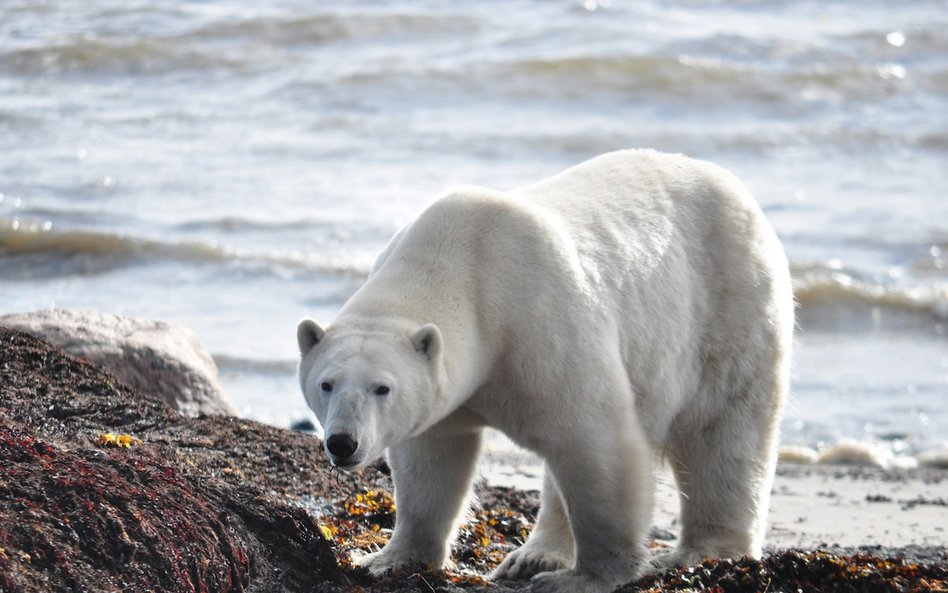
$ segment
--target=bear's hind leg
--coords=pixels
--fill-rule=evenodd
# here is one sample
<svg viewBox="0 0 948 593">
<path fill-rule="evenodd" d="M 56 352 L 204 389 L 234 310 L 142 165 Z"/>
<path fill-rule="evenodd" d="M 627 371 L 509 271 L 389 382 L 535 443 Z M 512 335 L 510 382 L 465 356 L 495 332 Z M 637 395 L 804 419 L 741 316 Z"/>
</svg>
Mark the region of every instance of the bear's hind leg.
<svg viewBox="0 0 948 593">
<path fill-rule="evenodd" d="M 779 416 L 779 405 L 748 398 L 742 400 L 703 427 L 680 434 L 670 448 L 669 455 L 680 493 L 682 534 L 678 550 L 653 561 L 657 569 L 693 565 L 708 557 L 721 558 L 760 557 L 776 458 L 776 444 Z"/>
<path fill-rule="evenodd" d="M 510 553 L 491 575 L 491 579 L 527 579 L 538 573 L 566 568 L 572 565 L 574 549 L 570 526 L 559 490 L 548 467 L 545 471 L 540 510 L 536 524 L 526 543 Z"/>
</svg>

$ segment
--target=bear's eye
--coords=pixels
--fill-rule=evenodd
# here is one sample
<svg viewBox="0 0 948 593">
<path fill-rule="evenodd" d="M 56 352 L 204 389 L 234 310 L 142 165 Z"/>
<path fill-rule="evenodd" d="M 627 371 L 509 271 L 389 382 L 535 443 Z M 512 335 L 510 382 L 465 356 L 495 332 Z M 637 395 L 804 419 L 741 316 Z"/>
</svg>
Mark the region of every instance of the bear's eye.
<svg viewBox="0 0 948 593">
<path fill-rule="evenodd" d="M 379 396 L 384 396 L 389 394 L 390 393 L 390 389 L 388 386 L 382 385 L 376 388 L 374 393 Z"/>
<path fill-rule="evenodd" d="M 332 384 L 328 382 L 323 382 L 321 385 L 322 392 L 323 391 L 327 393 L 332 392 L 333 388 Z"/>
</svg>

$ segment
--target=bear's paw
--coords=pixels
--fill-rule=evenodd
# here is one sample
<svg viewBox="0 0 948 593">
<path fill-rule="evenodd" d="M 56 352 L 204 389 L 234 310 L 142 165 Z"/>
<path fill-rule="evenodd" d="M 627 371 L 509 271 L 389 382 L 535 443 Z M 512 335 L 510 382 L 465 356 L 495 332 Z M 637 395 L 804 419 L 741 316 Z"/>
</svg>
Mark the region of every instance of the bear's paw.
<svg viewBox="0 0 948 593">
<path fill-rule="evenodd" d="M 573 563 L 569 551 L 552 550 L 530 545 L 529 541 L 525 545 L 511 552 L 497 568 L 491 573 L 491 580 L 518 580 L 527 579 L 539 573 L 555 571 L 569 567 Z"/>
<path fill-rule="evenodd" d="M 411 561 L 405 558 L 399 558 L 383 549 L 382 551 L 352 557 L 353 564 L 366 569 L 374 576 L 378 577 L 402 567 L 409 565 Z"/>
<path fill-rule="evenodd" d="M 374 576 L 381 576 L 399 569 L 415 565 L 424 565 L 436 570 L 442 568 L 445 563 L 444 554 L 425 553 L 418 550 L 403 550 L 398 547 L 388 545 L 382 551 L 352 557 L 353 564 L 366 569 Z"/>
<path fill-rule="evenodd" d="M 616 588 L 621 583 L 615 583 L 571 569 L 562 569 L 550 572 L 545 572 L 535 575 L 531 580 L 531 592 L 536 593 L 608 593 Z"/>
<path fill-rule="evenodd" d="M 708 554 L 702 553 L 696 549 L 686 548 L 679 548 L 674 551 L 658 555 L 652 558 L 644 567 L 647 574 L 661 574 L 675 568 L 693 566 L 701 563 Z"/>
</svg>

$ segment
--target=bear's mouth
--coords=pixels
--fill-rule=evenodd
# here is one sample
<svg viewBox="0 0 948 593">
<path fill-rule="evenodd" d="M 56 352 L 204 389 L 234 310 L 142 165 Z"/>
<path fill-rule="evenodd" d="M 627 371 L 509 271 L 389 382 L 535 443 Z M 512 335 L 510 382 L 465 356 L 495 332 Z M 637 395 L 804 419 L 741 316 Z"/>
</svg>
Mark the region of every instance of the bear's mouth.
<svg viewBox="0 0 948 593">
<path fill-rule="evenodd" d="M 362 466 L 361 460 L 348 459 L 343 462 L 338 462 L 335 460 L 329 459 L 333 469 L 335 469 L 346 472 L 351 472 L 361 468 L 361 464 Z"/>
</svg>

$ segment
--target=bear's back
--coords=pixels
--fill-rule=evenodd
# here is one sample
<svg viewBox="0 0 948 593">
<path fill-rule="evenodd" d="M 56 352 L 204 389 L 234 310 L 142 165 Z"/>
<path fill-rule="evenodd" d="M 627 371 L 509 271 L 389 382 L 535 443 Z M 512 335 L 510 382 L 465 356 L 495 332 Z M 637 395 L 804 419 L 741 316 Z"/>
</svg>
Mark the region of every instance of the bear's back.
<svg viewBox="0 0 948 593">
<path fill-rule="evenodd" d="M 489 272 L 496 279 L 522 284 L 524 278 L 555 285 L 560 278 L 586 295 L 620 291 L 631 282 L 652 278 L 657 270 L 685 284 L 677 288 L 704 293 L 702 284 L 734 281 L 746 283 L 741 277 L 767 275 L 770 268 L 786 264 L 779 243 L 747 189 L 728 171 L 706 162 L 650 150 L 626 150 L 601 155 L 533 185 L 506 192 L 476 187 L 459 187 L 443 195 L 395 237 L 375 266 L 378 270 L 396 250 L 400 267 L 423 269 L 447 282 L 457 282 L 457 274 Z"/>
</svg>

